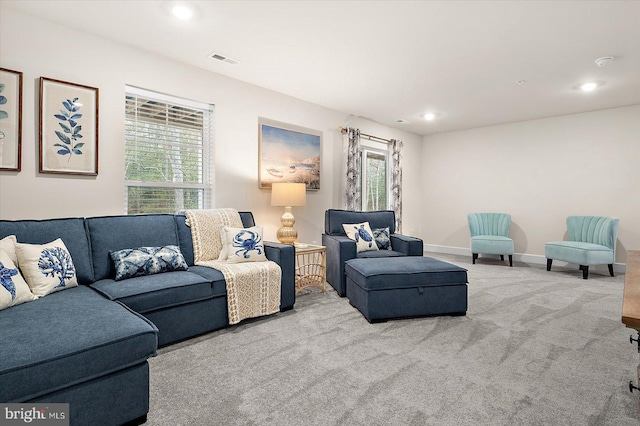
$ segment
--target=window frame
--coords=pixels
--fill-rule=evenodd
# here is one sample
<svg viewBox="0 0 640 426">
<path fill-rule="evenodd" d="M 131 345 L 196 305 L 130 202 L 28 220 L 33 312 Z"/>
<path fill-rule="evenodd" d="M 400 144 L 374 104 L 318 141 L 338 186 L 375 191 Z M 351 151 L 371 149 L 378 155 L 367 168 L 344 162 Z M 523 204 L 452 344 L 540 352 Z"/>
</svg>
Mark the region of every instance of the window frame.
<svg viewBox="0 0 640 426">
<path fill-rule="evenodd" d="M 202 134 L 202 156 L 199 165 L 201 169 L 202 183 L 186 182 L 132 180 L 126 179 L 127 155 L 127 131 L 129 116 L 125 109 L 125 132 L 124 145 L 125 166 L 124 189 L 124 208 L 125 214 L 134 214 L 129 211 L 129 188 L 156 188 L 176 190 L 189 190 L 196 189 L 201 191 L 198 195 L 198 208 L 208 209 L 213 207 L 214 196 L 213 191 L 214 187 L 214 134 L 213 129 L 215 105 L 190 100 L 132 86 L 125 85 L 125 108 L 127 107 L 127 98 L 131 96 L 138 98 L 139 97 L 170 105 L 198 110 L 203 113 Z M 172 147 L 177 144 L 167 144 Z"/>
<path fill-rule="evenodd" d="M 388 150 L 383 149 L 367 145 L 363 145 L 361 148 L 361 195 L 361 211 L 367 211 L 368 200 L 367 183 L 367 153 L 372 153 L 384 156 L 385 160 L 385 180 L 386 204 L 382 210 L 390 210 L 390 205 L 391 201 L 390 199 L 391 177 L 389 172 L 391 163 L 390 154 Z"/>
</svg>

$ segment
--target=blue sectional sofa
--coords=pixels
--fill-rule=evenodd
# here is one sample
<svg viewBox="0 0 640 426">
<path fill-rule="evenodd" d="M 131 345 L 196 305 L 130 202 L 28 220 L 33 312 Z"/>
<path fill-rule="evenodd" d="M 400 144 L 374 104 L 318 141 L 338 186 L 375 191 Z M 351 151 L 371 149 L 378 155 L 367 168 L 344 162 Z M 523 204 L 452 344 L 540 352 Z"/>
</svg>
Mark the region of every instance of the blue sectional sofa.
<svg viewBox="0 0 640 426">
<path fill-rule="evenodd" d="M 100 217 L 10 221 L 0 219 L 0 239 L 14 234 L 21 243 L 44 244 L 61 237 L 73 259 L 79 285 L 0 311 L 0 402 L 19 403 L 69 403 L 71 425 L 113 425 L 144 422 L 149 409 L 149 369 L 147 359 L 155 354 L 158 347 L 228 326 L 226 287 L 222 274 L 215 269 L 193 265 L 193 249 L 190 231 L 182 215 L 129 215 Z M 127 248 L 179 245 L 189 267 L 187 271 L 175 271 L 114 281 L 115 271 L 108 252 Z M 277 243 L 265 243 L 266 256 L 282 267 L 281 311 L 291 309 L 295 301 L 294 272 L 294 247 Z M 255 226 L 252 214 L 244 211 L 241 215 L 244 227 Z"/>
</svg>

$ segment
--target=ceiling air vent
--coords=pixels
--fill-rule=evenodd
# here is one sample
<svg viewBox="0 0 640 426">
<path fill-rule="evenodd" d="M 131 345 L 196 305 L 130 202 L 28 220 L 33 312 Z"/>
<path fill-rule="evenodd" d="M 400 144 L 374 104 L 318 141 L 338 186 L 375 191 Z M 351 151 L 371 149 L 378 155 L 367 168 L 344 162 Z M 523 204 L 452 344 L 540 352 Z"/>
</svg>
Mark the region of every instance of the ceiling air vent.
<svg viewBox="0 0 640 426">
<path fill-rule="evenodd" d="M 216 60 L 227 63 L 227 64 L 236 65 L 240 63 L 240 61 L 220 54 L 215 52 L 212 53 L 208 55 L 208 56 Z"/>
</svg>

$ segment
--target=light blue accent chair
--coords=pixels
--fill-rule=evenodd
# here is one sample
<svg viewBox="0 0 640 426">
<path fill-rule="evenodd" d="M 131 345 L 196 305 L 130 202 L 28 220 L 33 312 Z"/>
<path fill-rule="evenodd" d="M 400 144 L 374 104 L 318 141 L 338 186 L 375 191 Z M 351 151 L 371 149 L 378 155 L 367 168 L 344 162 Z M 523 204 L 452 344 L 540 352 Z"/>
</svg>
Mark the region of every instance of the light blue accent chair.
<svg viewBox="0 0 640 426">
<path fill-rule="evenodd" d="M 475 264 L 479 253 L 500 255 L 501 260 L 504 260 L 504 255 L 508 255 L 509 261 L 509 266 L 513 265 L 514 244 L 512 239 L 508 237 L 511 223 L 511 215 L 502 213 L 469 213 L 468 220 L 471 237 L 470 247 L 472 255 L 472 263 Z"/>
<path fill-rule="evenodd" d="M 580 265 L 579 269 L 583 271 L 583 279 L 588 279 L 589 265 L 607 264 L 610 275 L 614 276 L 613 268 L 619 222 L 617 218 L 590 216 L 569 216 L 566 221 L 570 241 L 558 241 L 545 244 L 545 255 L 547 259 L 547 271 L 550 271 L 553 260 L 559 260 Z"/>
</svg>

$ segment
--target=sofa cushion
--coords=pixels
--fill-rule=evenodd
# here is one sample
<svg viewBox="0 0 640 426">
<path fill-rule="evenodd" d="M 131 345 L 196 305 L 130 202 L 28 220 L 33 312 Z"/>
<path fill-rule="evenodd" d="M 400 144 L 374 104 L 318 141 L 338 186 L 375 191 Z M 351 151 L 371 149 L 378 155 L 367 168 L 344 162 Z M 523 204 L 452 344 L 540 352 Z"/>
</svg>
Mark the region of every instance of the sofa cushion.
<svg viewBox="0 0 640 426">
<path fill-rule="evenodd" d="M 391 210 L 367 212 L 358 212 L 334 209 L 330 209 L 325 211 L 325 233 L 329 235 L 346 235 L 342 226 L 344 223 L 352 223 L 369 222 L 371 228 L 381 228 L 390 227 L 390 234 L 395 233 L 395 213 Z"/>
<path fill-rule="evenodd" d="M 179 244 L 174 216 L 167 214 L 152 214 L 146 215 L 109 216 L 87 218 L 86 222 L 91 244 L 93 265 L 95 276 L 94 281 L 115 277 L 115 268 L 109 252 L 130 248 L 134 248 L 146 246 L 163 246 Z"/>
<path fill-rule="evenodd" d="M 81 218 L 66 218 L 64 219 L 32 220 L 10 221 L 0 219 L 0 239 L 10 235 L 16 235 L 18 243 L 43 244 L 62 238 L 73 259 L 79 284 L 87 284 L 94 281 L 93 267 L 91 260 L 89 241 L 85 228 L 85 221 Z"/>
<path fill-rule="evenodd" d="M 16 252 L 18 259 L 18 263 L 33 294 L 38 297 L 45 296 L 51 293 L 74 287 L 78 285 L 74 263 L 72 258 L 64 243 L 60 238 L 46 244 L 34 244 L 18 243 L 16 246 Z"/>
<path fill-rule="evenodd" d="M 362 252 L 357 254 L 357 258 L 375 258 L 396 257 L 407 256 L 406 254 L 399 252 L 391 250 L 378 250 L 376 251 L 372 251 Z"/>
<path fill-rule="evenodd" d="M 147 312 L 169 307 L 211 298 L 213 296 L 211 282 L 204 277 L 188 271 L 178 271 L 152 275 L 136 277 L 119 281 L 112 279 L 103 279 L 89 285 L 94 289 L 109 299 L 120 301 L 136 312 L 143 314 Z"/>
<path fill-rule="evenodd" d="M 178 246 L 171 245 L 162 247 L 142 247 L 134 249 L 124 249 L 109 253 L 114 263 L 116 272 L 115 279 L 117 281 L 138 276 L 151 275 L 165 272 L 180 271 L 186 271 L 188 268 L 184 258 L 180 252 Z"/>
<path fill-rule="evenodd" d="M 155 355 L 157 346 L 157 328 L 143 317 L 132 312 L 124 306 L 106 299 L 88 287 L 80 286 L 64 291 L 54 293 L 42 298 L 0 312 L 2 319 L 0 332 L 0 402 L 16 402 L 25 401 L 144 362 L 150 356 Z"/>
<path fill-rule="evenodd" d="M 226 296 L 226 282 L 223 275 L 221 271 L 210 267 L 202 266 L 192 266 L 188 268 L 190 272 L 197 274 L 209 281 L 212 285 L 212 293 L 214 297 L 222 296 Z"/>
</svg>

